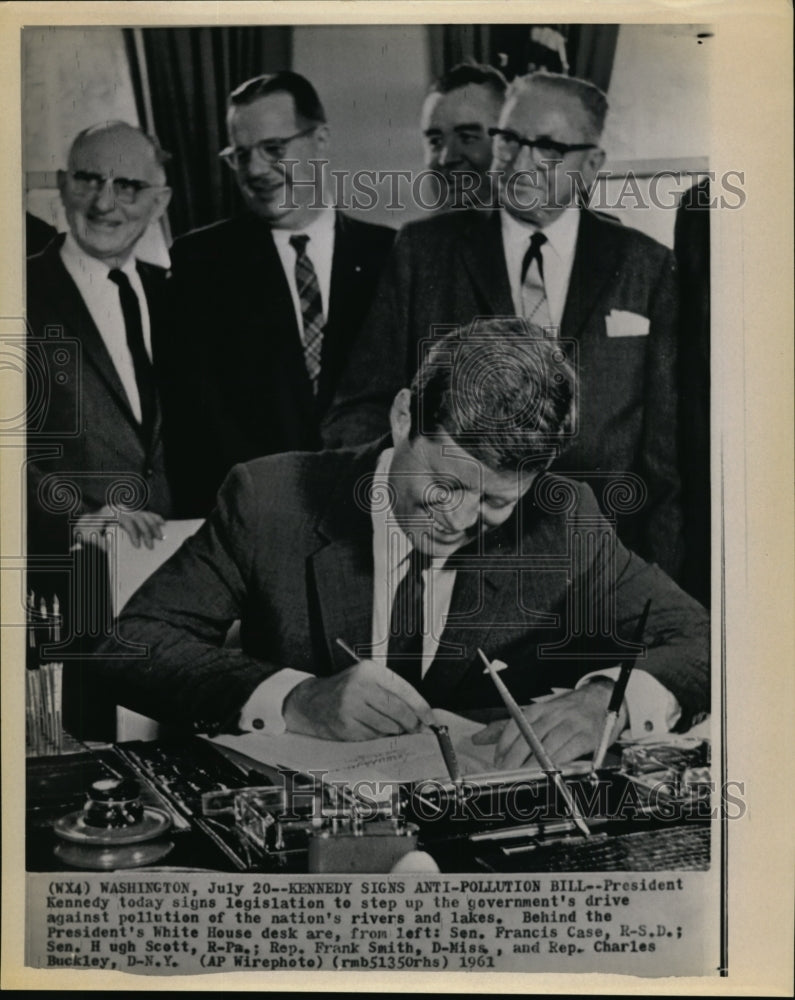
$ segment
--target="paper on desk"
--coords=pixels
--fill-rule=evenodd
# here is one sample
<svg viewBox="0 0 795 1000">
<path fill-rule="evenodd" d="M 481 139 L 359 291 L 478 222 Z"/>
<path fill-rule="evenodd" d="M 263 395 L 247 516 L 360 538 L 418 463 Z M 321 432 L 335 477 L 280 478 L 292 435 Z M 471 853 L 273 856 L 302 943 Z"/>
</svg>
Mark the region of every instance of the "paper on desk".
<svg viewBox="0 0 795 1000">
<path fill-rule="evenodd" d="M 436 737 L 431 731 L 356 742 L 342 742 L 289 733 L 274 735 L 255 733 L 216 736 L 212 741 L 263 763 L 304 772 L 321 770 L 330 778 L 351 783 L 358 781 L 408 782 L 429 778 L 447 778 L 447 772 Z M 493 768 L 494 745 L 478 746 L 472 743 L 471 736 L 484 726 L 437 708 L 434 712 L 440 725 L 447 725 L 463 774 L 476 773 Z"/>
</svg>

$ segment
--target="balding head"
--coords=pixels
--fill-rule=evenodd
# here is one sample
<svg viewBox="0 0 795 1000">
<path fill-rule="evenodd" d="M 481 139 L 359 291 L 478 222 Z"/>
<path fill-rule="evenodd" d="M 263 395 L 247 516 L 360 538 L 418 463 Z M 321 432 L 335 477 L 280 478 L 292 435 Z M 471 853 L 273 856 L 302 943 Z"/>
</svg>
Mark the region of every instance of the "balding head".
<svg viewBox="0 0 795 1000">
<path fill-rule="evenodd" d="M 139 129 L 124 122 L 112 121 L 93 126 L 79 133 L 73 142 L 69 154 L 67 171 L 59 171 L 58 183 L 71 233 L 84 252 L 118 267 L 125 262 L 149 225 L 163 214 L 170 199 L 170 189 L 165 186 L 165 155 L 156 142 Z"/>
</svg>

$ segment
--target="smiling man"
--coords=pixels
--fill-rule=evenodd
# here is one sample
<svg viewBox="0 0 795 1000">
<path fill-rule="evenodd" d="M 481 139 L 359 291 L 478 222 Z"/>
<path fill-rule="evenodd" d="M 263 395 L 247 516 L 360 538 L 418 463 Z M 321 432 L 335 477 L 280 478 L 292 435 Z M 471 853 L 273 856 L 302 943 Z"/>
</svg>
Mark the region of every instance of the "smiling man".
<svg viewBox="0 0 795 1000">
<path fill-rule="evenodd" d="M 310 82 L 296 72 L 285 71 L 248 80 L 230 94 L 227 113 L 228 147 L 220 152 L 240 191 L 247 211 L 177 239 L 172 249 L 176 333 L 182 346 L 178 379 L 182 397 L 173 415 L 181 429 L 180 480 L 189 484 L 179 503 L 184 513 L 206 514 L 226 473 L 234 463 L 271 453 L 320 447 L 319 422 L 331 399 L 354 338 L 369 307 L 376 281 L 395 234 L 391 229 L 351 218 L 334 209 L 326 200 L 322 173 L 331 147 L 331 132 L 321 100 Z"/>
<path fill-rule="evenodd" d="M 157 143 L 138 129 L 123 122 L 107 122 L 82 131 L 71 145 L 66 169 L 58 171 L 58 184 L 69 229 L 27 262 L 28 381 L 30 401 L 27 476 L 28 589 L 50 602 L 57 594 L 64 623 L 61 636 L 65 642 L 90 641 L 109 626 L 108 587 L 101 533 L 111 524 L 118 524 L 137 546 L 153 547 L 162 536 L 163 520 L 172 513 L 172 483 L 167 476 L 161 414 L 163 400 L 160 361 L 168 340 L 165 270 L 136 260 L 135 250 L 144 233 L 164 213 L 170 197 L 163 164 L 165 158 Z M 72 572 L 79 562 L 88 567 L 83 585 L 90 587 L 77 600 Z M 73 680 L 67 669 L 65 699 L 69 704 Z"/>
<path fill-rule="evenodd" d="M 571 432 L 576 393 L 574 373 L 553 345 L 518 321 L 500 321 L 439 339 L 413 381 L 392 401 L 390 437 L 358 450 L 281 454 L 234 467 L 205 526 L 131 599 L 119 622 L 122 641 L 143 644 L 147 655 L 133 659 L 118 641 L 108 644 L 96 682 L 118 701 L 142 713 L 202 731 L 292 731 L 354 741 L 413 730 L 433 721 L 432 707 L 471 712 L 502 705 L 476 651 L 506 662 L 505 682 L 523 705 L 559 686 L 574 689 L 550 703 L 531 706 L 552 755 L 562 762 L 595 748 L 619 659 L 649 597 L 653 602 L 643 640 L 649 647 L 629 685 L 621 720 L 642 734 L 686 727 L 708 702 L 706 614 L 657 568 L 646 564 L 616 540 L 587 487 L 545 473 L 551 456 Z M 582 633 L 574 608 L 595 608 L 600 627 Z M 524 757 L 507 729 L 499 753 L 509 765 Z M 241 618 L 242 650 L 224 648 L 224 636 L 234 619 Z M 353 663 L 339 640 L 353 646 L 358 662 Z M 599 544 L 577 547 L 583 533 Z"/>
<path fill-rule="evenodd" d="M 489 130 L 497 125 L 507 86 L 505 79 L 497 69 L 486 65 L 460 64 L 446 73 L 433 84 L 422 108 L 421 125 L 426 167 L 441 174 L 447 187 L 446 207 L 490 207 L 493 203 L 489 172 L 492 161 L 492 144 Z"/>
<path fill-rule="evenodd" d="M 627 473 L 636 499 L 619 515 L 618 532 L 623 542 L 676 577 L 682 561 L 682 522 L 677 440 L 677 290 L 673 253 L 650 237 L 586 208 L 586 196 L 605 160 L 599 142 L 607 111 L 607 97 L 592 83 L 558 74 L 538 73 L 513 81 L 493 134 L 493 171 L 499 182 L 500 208 L 492 211 L 450 211 L 409 224 L 400 231 L 373 303 L 323 426 L 324 442 L 331 447 L 361 443 L 384 431 L 393 395 L 416 368 L 435 327 L 471 323 L 475 317 L 516 315 L 542 328 L 577 363 L 580 376 L 580 419 L 573 445 L 555 460 L 554 469 L 591 482 L 601 503 L 613 476 L 618 483 Z"/>
<path fill-rule="evenodd" d="M 165 182 L 164 155 L 157 144 L 138 129 L 123 122 L 110 122 L 84 130 L 72 143 L 66 170 L 58 171 L 58 184 L 70 231 L 28 261 L 27 320 L 35 339 L 44 339 L 50 330 L 79 343 L 79 368 L 73 372 L 62 362 L 63 377 L 58 376 L 58 358 L 49 374 L 46 425 L 39 429 L 60 446 L 59 456 L 36 457 L 29 464 L 29 540 L 34 551 L 66 552 L 70 544 L 66 514 L 74 521 L 84 514 L 95 529 L 116 518 L 135 543 L 152 546 L 171 507 L 171 491 L 165 475 L 156 361 L 166 331 L 164 300 L 165 276 L 163 269 L 135 260 L 135 248 L 148 227 L 165 212 L 171 193 Z M 113 477 L 128 474 L 140 477 L 132 492 L 142 494 L 145 509 L 113 513 L 106 504 Z M 76 479 L 77 495 L 74 509 L 65 513 L 49 495 L 61 480 Z"/>
</svg>

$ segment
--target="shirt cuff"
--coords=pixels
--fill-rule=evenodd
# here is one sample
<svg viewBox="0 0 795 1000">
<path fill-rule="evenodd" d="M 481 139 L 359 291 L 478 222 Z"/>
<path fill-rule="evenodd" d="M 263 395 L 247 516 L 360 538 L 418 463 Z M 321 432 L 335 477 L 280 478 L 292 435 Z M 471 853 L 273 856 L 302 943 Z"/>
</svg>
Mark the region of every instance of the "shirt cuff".
<svg viewBox="0 0 795 1000">
<path fill-rule="evenodd" d="M 238 724 L 240 729 L 247 732 L 252 731 L 264 732 L 275 735 L 285 732 L 286 727 L 282 712 L 285 699 L 296 686 L 314 675 L 291 668 L 284 668 L 271 675 L 257 686 L 241 710 Z"/>
<path fill-rule="evenodd" d="M 628 714 L 630 735 L 634 739 L 660 737 L 670 732 L 681 717 L 681 707 L 672 693 L 654 677 L 646 671 L 638 668 L 631 673 L 627 686 L 624 699 Z M 619 666 L 589 673 L 576 684 L 577 689 L 597 677 L 604 677 L 616 681 L 620 671 Z"/>
</svg>

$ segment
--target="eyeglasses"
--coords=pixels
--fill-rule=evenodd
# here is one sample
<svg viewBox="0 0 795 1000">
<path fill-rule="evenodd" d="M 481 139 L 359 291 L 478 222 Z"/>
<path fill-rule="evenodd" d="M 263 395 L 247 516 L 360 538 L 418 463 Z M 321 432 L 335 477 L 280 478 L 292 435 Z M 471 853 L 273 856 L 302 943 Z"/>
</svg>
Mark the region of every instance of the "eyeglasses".
<svg viewBox="0 0 795 1000">
<path fill-rule="evenodd" d="M 519 153 L 522 147 L 528 147 L 536 164 L 541 165 L 550 161 L 560 161 L 569 152 L 579 151 L 598 148 L 595 143 L 581 143 L 573 144 L 561 143 L 546 136 L 542 136 L 536 139 L 529 139 L 519 135 L 512 131 L 496 128 L 489 128 L 488 133 L 494 140 L 493 146 L 495 155 L 504 159 L 514 159 Z"/>
<path fill-rule="evenodd" d="M 232 169 L 237 170 L 246 169 L 251 161 L 254 150 L 262 157 L 272 164 L 284 159 L 286 155 L 288 145 L 296 139 L 306 136 L 317 129 L 319 125 L 314 125 L 287 137 L 264 139 L 249 147 L 228 147 L 220 152 L 219 156 L 227 162 Z"/>
<path fill-rule="evenodd" d="M 78 170 L 70 172 L 72 188 L 75 194 L 80 197 L 86 197 L 97 194 L 105 189 L 108 183 L 112 184 L 114 198 L 121 203 L 128 204 L 134 203 L 142 191 L 159 186 L 150 184 L 144 181 L 120 177 L 109 177 L 96 173 Z"/>
</svg>

